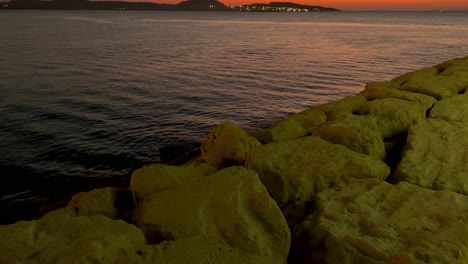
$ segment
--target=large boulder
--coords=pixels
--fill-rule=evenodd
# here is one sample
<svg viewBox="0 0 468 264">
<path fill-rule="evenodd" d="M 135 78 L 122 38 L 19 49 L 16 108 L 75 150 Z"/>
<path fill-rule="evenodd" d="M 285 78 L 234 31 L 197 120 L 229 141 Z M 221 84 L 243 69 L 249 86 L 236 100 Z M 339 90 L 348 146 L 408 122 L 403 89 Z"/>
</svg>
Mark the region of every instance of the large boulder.
<svg viewBox="0 0 468 264">
<path fill-rule="evenodd" d="M 172 166 L 160 164 L 153 164 L 147 165 L 134 171 L 130 180 L 130 189 L 131 189 L 135 204 L 137 204 L 155 193 L 169 189 L 173 189 L 181 185 L 187 185 L 193 181 L 204 177 L 216 171 L 216 169 L 209 165 L 201 163 L 203 164 L 196 164 L 185 166 Z"/>
<path fill-rule="evenodd" d="M 468 84 L 468 59 L 466 58 L 457 58 L 459 59 L 454 59 L 443 63 L 436 66 L 441 72 L 442 70 L 441 75 L 451 76 L 455 76 L 463 80 Z"/>
<path fill-rule="evenodd" d="M 437 102 L 431 110 L 429 117 L 434 118 L 440 118 L 449 121 L 456 121 L 464 123 L 468 125 L 468 93 L 464 93 L 466 94 L 457 95 L 451 98 L 441 100 L 441 101 Z"/>
<path fill-rule="evenodd" d="M 452 75 L 439 75 L 439 69 L 436 67 L 426 68 L 405 74 L 394 79 L 391 81 L 400 85 L 400 90 L 415 92 L 431 96 L 439 100 L 451 97 L 466 89 L 467 83 L 462 78 Z"/>
<path fill-rule="evenodd" d="M 221 168 L 233 165 L 242 165 L 245 161 L 250 152 L 262 144 L 255 138 L 250 136 L 235 124 L 229 122 L 225 122 L 216 126 L 212 129 L 204 140 L 200 149 L 203 160 L 208 164 L 216 168 Z"/>
<path fill-rule="evenodd" d="M 284 210 L 290 211 L 287 207 L 292 204 L 296 210 L 312 199 L 314 194 L 342 180 L 346 180 L 350 178 L 375 178 L 383 180 L 389 175 L 390 171 L 386 164 L 375 158 L 352 151 L 341 145 L 333 144 L 315 136 L 311 136 L 299 139 L 268 144 L 256 149 L 252 154 L 246 165 L 250 169 L 255 170 L 259 175 L 261 180 L 280 207 Z M 287 216 L 290 225 L 299 219 L 300 215 Z"/>
<path fill-rule="evenodd" d="M 64 215 L 52 215 L 44 217 L 39 220 L 27 222 L 19 222 L 6 226 L 0 226 L 0 263 L 10 264 L 17 263 L 78 263 L 82 264 L 89 263 L 145 263 L 143 252 L 148 250 L 144 234 L 137 227 L 119 220 L 112 220 L 104 216 L 80 217 L 72 217 Z"/>
<path fill-rule="evenodd" d="M 313 131 L 311 134 L 333 143 L 342 145 L 353 151 L 368 155 L 370 155 L 382 160 L 384 159 L 386 154 L 383 138 L 377 126 L 377 119 L 373 116 L 360 116 L 351 114 L 347 114 L 340 117 L 321 126 Z"/>
<path fill-rule="evenodd" d="M 310 134 L 313 129 L 326 122 L 327 118 L 324 112 L 320 111 L 317 111 L 312 108 L 292 115 L 279 122 L 274 124 L 268 128 L 260 129 L 249 132 L 250 135 L 258 139 L 263 144 L 282 141 L 295 139 L 299 138 L 304 137 Z"/>
<path fill-rule="evenodd" d="M 377 118 L 378 126 L 383 136 L 389 138 L 404 132 L 412 125 L 416 123 L 417 121 L 426 117 L 426 109 L 419 104 L 410 101 L 392 98 L 387 98 L 367 102 L 360 110 L 360 114 L 374 116 Z"/>
<path fill-rule="evenodd" d="M 290 233 L 285 220 L 275 201 L 271 198 L 255 172 L 241 167 L 229 167 L 195 181 L 168 189 L 157 191 L 138 205 L 135 211 L 136 224 L 144 231 L 150 243 L 160 243 L 164 241 L 169 241 L 173 248 L 184 247 L 191 247 L 200 250 L 192 250 L 188 252 L 176 252 L 172 254 L 182 254 L 186 260 L 191 259 L 197 263 L 201 263 L 211 258 L 211 263 L 232 263 L 231 258 L 238 261 L 243 258 L 243 263 L 285 263 L 287 258 L 290 245 Z M 165 258 L 169 252 L 161 255 L 156 254 L 155 258 Z M 198 244 L 189 244 L 196 240 Z"/>
<path fill-rule="evenodd" d="M 436 101 L 434 97 L 422 94 L 399 90 L 399 85 L 394 82 L 371 82 L 366 84 L 365 89 L 361 94 L 365 96 L 369 102 L 370 101 L 378 99 L 393 98 L 411 101 L 419 104 L 427 110 L 431 108 Z"/>
<path fill-rule="evenodd" d="M 463 194 L 468 195 L 468 128 L 465 124 L 457 122 L 451 122 L 440 119 L 435 119 L 429 118 L 420 121 L 409 129 L 408 137 L 401 160 L 395 172 L 392 176 L 392 181 L 398 182 L 404 181 L 418 185 L 427 188 L 438 190 L 449 190 Z"/>
<path fill-rule="evenodd" d="M 50 212 L 46 215 L 57 215 L 61 214 L 71 216 L 87 216 L 102 215 L 112 219 L 117 219 L 119 215 L 119 211 L 116 204 L 119 194 L 125 191 L 121 189 L 116 187 L 108 187 L 102 188 L 94 189 L 88 192 L 82 192 L 75 194 L 66 206 Z"/>
<path fill-rule="evenodd" d="M 382 181 L 374 180 L 356 180 L 347 183 L 343 183 L 319 193 L 316 200 L 316 211 L 305 219 L 296 229 L 293 238 L 294 251 L 292 259 L 294 263 L 352 264 L 357 263 L 379 264 L 384 263 L 438 263 L 442 264 L 463 263 L 468 263 L 468 224 L 468 197 L 448 191 L 434 191 L 426 189 L 407 183 L 392 185 Z"/>
</svg>

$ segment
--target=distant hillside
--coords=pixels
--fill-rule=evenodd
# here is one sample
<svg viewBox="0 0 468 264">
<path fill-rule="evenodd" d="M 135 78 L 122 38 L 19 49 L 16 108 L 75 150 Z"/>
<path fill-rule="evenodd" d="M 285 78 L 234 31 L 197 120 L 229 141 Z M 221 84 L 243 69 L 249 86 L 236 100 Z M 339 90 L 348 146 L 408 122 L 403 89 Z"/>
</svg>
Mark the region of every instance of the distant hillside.
<svg viewBox="0 0 468 264">
<path fill-rule="evenodd" d="M 215 0 L 187 0 L 189 1 L 184 1 L 176 5 L 176 9 L 179 10 L 184 10 L 203 11 L 219 11 L 221 10 L 225 11 L 230 9 L 220 2 Z"/>
</svg>

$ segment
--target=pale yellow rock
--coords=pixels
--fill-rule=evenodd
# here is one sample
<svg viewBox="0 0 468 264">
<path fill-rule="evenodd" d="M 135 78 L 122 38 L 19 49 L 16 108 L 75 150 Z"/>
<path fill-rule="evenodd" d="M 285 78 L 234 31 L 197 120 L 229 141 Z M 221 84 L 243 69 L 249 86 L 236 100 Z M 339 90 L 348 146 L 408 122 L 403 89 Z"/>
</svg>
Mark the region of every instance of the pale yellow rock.
<svg viewBox="0 0 468 264">
<path fill-rule="evenodd" d="M 381 161 L 373 157 L 354 152 L 343 146 L 331 143 L 314 136 L 293 140 L 274 143 L 264 145 L 256 150 L 246 164 L 248 168 L 256 171 L 259 175 L 261 180 L 281 208 L 285 207 L 289 204 L 296 202 L 300 202 L 304 203 L 310 200 L 314 194 L 334 184 L 339 181 L 351 178 L 375 178 L 383 180 L 389 175 L 390 171 L 388 167 Z"/>
<path fill-rule="evenodd" d="M 357 263 L 379 264 L 388 263 L 436 263 L 441 264 L 468 263 L 468 205 L 468 197 L 448 191 L 434 191 L 426 189 L 407 183 L 392 185 L 385 182 L 374 180 L 354 180 L 325 190 L 318 195 L 316 201 L 316 211 L 311 215 L 296 229 L 293 239 L 296 246 L 292 263 L 352 264 Z"/>
<path fill-rule="evenodd" d="M 468 59 L 466 58 L 458 58 L 443 63 L 438 65 L 437 66 L 441 72 L 441 75 L 451 76 L 455 76 L 465 81 L 466 84 L 468 84 Z"/>
<path fill-rule="evenodd" d="M 267 128 L 250 131 L 248 134 L 257 139 L 263 144 L 274 142 L 283 141 L 302 137 L 306 136 L 311 132 L 306 129 L 298 122 L 293 118 L 289 117 Z M 321 111 L 320 114 L 324 115 Z"/>
<path fill-rule="evenodd" d="M 229 167 L 193 182 L 155 193 L 150 198 L 145 200 L 136 208 L 135 217 L 137 225 L 143 230 L 151 243 L 158 243 L 165 240 L 175 241 L 175 247 L 195 247 L 188 253 L 173 252 L 172 255 L 178 259 L 191 259 L 197 263 L 206 263 L 203 261 L 215 257 L 210 263 L 235 263 L 229 260 L 231 251 L 236 253 L 235 261 L 243 259 L 247 261 L 252 256 L 261 263 L 286 263 L 288 253 L 290 245 L 290 232 L 278 206 L 270 196 L 254 171 L 248 170 L 243 167 Z M 202 245 L 189 244 L 184 246 L 186 239 L 191 240 L 204 241 Z M 161 253 L 161 258 L 170 253 Z M 177 254 L 186 254 L 177 258 Z"/>
<path fill-rule="evenodd" d="M 313 131 L 312 134 L 333 143 L 342 145 L 353 151 L 373 156 L 379 159 L 384 160 L 386 153 L 383 138 L 377 126 L 377 118 L 373 116 L 359 116 L 351 114 L 347 114 L 323 125 Z"/>
<path fill-rule="evenodd" d="M 468 128 L 465 124 L 457 122 L 450 122 L 440 119 L 435 119 L 430 118 L 419 121 L 417 125 L 413 126 L 409 129 L 408 136 L 402 158 L 395 172 L 392 176 L 393 181 L 404 181 L 418 185 L 427 188 L 438 190 L 449 190 L 463 194 L 468 195 Z"/>
<path fill-rule="evenodd" d="M 137 228 L 120 220 L 112 220 L 104 216 L 80 217 L 72 217 L 63 215 L 45 216 L 39 220 L 27 222 L 20 222 L 6 226 L 0 226 L 0 252 L 5 253 L 0 256 L 1 263 L 9 264 L 18 263 L 44 263 L 69 264 L 78 263 L 82 264 L 89 263 L 145 263 L 145 257 L 142 252 L 147 250 L 146 240 L 143 233 Z"/>
<path fill-rule="evenodd" d="M 150 164 L 136 170 L 132 173 L 130 181 L 130 187 L 135 203 L 136 204 L 155 193 L 169 189 L 173 189 L 181 185 L 185 185 L 189 184 L 193 181 L 204 177 L 216 171 L 216 169 L 209 165 L 205 164 L 196 164 L 185 166 L 174 166 L 159 164 Z"/>
<path fill-rule="evenodd" d="M 286 261 L 279 262 L 272 256 L 262 256 L 237 248 L 233 247 L 228 244 L 221 237 L 213 237 L 209 238 L 205 237 L 191 237 L 188 238 L 164 242 L 156 245 L 150 263 L 179 264 L 184 264 L 188 263 L 197 264 L 217 264 L 221 263 L 226 264 L 245 264 L 249 263 L 253 264 L 266 263 L 264 264 L 275 263 L 286 263 Z"/>
<path fill-rule="evenodd" d="M 366 103 L 366 98 L 362 95 L 357 95 L 353 96 L 349 96 L 342 99 L 321 105 L 311 108 L 316 111 L 321 111 L 325 113 L 329 121 L 330 121 L 343 114 L 348 114 L 356 112 Z"/>
<path fill-rule="evenodd" d="M 385 137 L 391 137 L 406 131 L 409 127 L 417 122 L 417 121 L 426 117 L 426 109 L 418 104 L 410 101 L 391 98 L 381 99 L 367 102 L 360 111 L 360 114 L 374 116 L 377 118 L 377 123 L 382 135 Z"/>
<path fill-rule="evenodd" d="M 431 108 L 436 101 L 434 97 L 422 94 L 399 90 L 399 85 L 394 82 L 371 82 L 366 84 L 365 90 L 361 94 L 366 97 L 368 101 L 370 101 L 378 99 L 393 98 L 411 101 L 419 104 L 427 110 L 427 109 Z"/>
<path fill-rule="evenodd" d="M 462 79 L 453 75 L 439 75 L 439 69 L 435 66 L 430 68 L 426 68 L 413 72 L 405 74 L 392 80 L 392 81 L 400 85 L 400 90 L 424 94 L 431 96 L 439 100 L 451 97 L 466 89 L 468 84 Z"/>
<path fill-rule="evenodd" d="M 255 138 L 250 136 L 235 124 L 228 122 L 220 124 L 213 128 L 204 140 L 200 149 L 204 161 L 208 164 L 216 168 L 221 168 L 233 165 L 239 165 L 243 164 L 252 150 L 261 145 L 261 143 Z"/>
<path fill-rule="evenodd" d="M 357 95 L 355 96 L 349 96 L 339 100 L 321 105 L 296 113 L 277 123 L 267 128 L 256 130 L 249 132 L 250 135 L 258 139 L 261 143 L 265 144 L 275 142 L 298 139 L 310 135 L 312 131 L 329 120 L 333 120 L 342 115 L 350 114 L 359 110 L 366 101 L 365 97 L 361 95 Z"/>
<path fill-rule="evenodd" d="M 440 118 L 449 121 L 456 121 L 464 123 L 468 126 L 468 95 L 466 92 L 465 94 L 457 95 L 448 99 L 444 99 L 436 103 L 432 109 L 431 109 L 429 117 L 434 118 Z"/>
<path fill-rule="evenodd" d="M 313 129 L 326 122 L 327 118 L 324 112 L 311 109 L 307 109 L 309 110 L 302 111 L 292 115 L 277 123 L 267 128 L 263 129 L 256 130 L 249 132 L 250 135 L 258 139 L 263 144 L 294 139 L 300 138 L 309 135 Z"/>
</svg>

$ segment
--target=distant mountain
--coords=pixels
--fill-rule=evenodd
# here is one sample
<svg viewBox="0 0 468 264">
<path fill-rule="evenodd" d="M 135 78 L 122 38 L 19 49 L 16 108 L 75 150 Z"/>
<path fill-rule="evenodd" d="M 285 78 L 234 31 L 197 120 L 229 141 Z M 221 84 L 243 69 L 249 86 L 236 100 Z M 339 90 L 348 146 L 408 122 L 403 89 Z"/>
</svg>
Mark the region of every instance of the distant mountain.
<svg viewBox="0 0 468 264">
<path fill-rule="evenodd" d="M 184 10 L 203 11 L 226 11 L 230 9 L 220 2 L 215 0 L 187 0 L 189 1 L 184 1 L 176 5 L 176 9 L 179 10 Z"/>
</svg>

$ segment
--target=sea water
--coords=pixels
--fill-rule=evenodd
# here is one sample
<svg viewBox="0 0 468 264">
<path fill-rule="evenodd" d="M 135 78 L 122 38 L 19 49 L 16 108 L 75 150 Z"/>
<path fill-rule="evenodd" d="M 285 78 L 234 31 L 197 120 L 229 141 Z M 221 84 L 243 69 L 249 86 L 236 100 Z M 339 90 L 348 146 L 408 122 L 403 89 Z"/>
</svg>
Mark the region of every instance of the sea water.
<svg viewBox="0 0 468 264">
<path fill-rule="evenodd" d="M 287 115 L 316 105 L 358 93 L 369 81 L 385 81 L 404 73 L 468 54 L 468 12 L 384 12 L 268 13 L 214 12 L 108 11 L 4 11 L 0 12 L 0 218 L 4 222 L 30 215 L 38 205 L 66 194 L 117 182 L 125 186 L 132 171 L 142 165 L 161 161 L 160 150 L 170 146 L 194 146 L 200 143 L 212 127 L 221 122 L 232 121 L 247 130 L 266 126 Z"/>
</svg>

